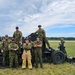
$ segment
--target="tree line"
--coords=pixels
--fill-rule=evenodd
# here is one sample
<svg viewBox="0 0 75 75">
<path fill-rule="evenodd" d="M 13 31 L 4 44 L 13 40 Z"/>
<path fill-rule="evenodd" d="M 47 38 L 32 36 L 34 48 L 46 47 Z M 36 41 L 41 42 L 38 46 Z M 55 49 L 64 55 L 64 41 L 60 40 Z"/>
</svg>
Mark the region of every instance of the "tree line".
<svg viewBox="0 0 75 75">
<path fill-rule="evenodd" d="M 64 40 L 75 40 L 75 37 L 47 37 L 49 41 L 50 40 L 60 40 L 60 38 L 64 38 Z"/>
<path fill-rule="evenodd" d="M 60 40 L 60 38 L 64 38 L 64 40 L 75 40 L 75 37 L 47 37 L 48 40 Z M 3 40 L 4 36 L 2 36 L 1 38 L 0 36 L 0 40 Z M 9 37 L 9 39 L 12 39 L 12 37 Z M 24 38 L 24 37 L 23 36 L 23 38 Z"/>
</svg>

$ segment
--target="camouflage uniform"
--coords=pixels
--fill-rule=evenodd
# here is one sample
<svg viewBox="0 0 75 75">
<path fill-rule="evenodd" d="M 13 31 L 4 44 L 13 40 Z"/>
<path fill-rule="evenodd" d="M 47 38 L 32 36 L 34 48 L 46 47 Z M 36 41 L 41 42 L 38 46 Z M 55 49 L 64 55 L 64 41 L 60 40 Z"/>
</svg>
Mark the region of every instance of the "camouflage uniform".
<svg viewBox="0 0 75 75">
<path fill-rule="evenodd" d="M 36 69 L 38 66 L 38 57 L 39 59 L 41 69 L 43 67 L 42 64 L 42 47 L 35 47 L 34 54 L 35 52 L 35 57 Z M 40 41 L 36 41 L 35 40 L 34 45 L 42 45 L 42 42 Z"/>
<path fill-rule="evenodd" d="M 2 42 L 0 40 L 0 51 L 2 48 Z"/>
<path fill-rule="evenodd" d="M 13 38 L 15 38 L 15 42 L 19 47 L 18 53 L 18 57 L 19 61 L 18 59 L 20 65 L 22 60 L 21 57 L 22 53 L 21 49 L 22 43 L 22 32 L 18 30 L 19 31 L 15 31 L 13 35 Z"/>
<path fill-rule="evenodd" d="M 30 43 L 26 44 L 25 42 L 23 45 L 24 52 L 23 50 L 22 58 L 23 62 L 22 60 L 22 67 L 23 69 L 26 68 L 26 58 L 28 63 L 28 68 L 31 69 L 32 69 L 31 56 L 31 51 L 30 51 L 32 47 L 32 44 Z"/>
<path fill-rule="evenodd" d="M 2 55 L 1 51 L 2 47 L 2 42 L 0 40 L 0 69 L 2 65 L 2 57 L 1 59 Z"/>
<path fill-rule="evenodd" d="M 2 44 L 3 56 L 3 66 L 6 66 L 7 65 L 8 67 L 9 63 L 9 50 L 8 45 L 10 44 L 11 40 L 7 39 L 9 40 L 4 39 L 3 41 L 2 39 Z"/>
<path fill-rule="evenodd" d="M 65 42 L 63 38 L 60 39 L 59 47 L 58 48 L 67 55 L 64 44 Z"/>
<path fill-rule="evenodd" d="M 14 64 L 13 65 L 13 61 L 15 63 L 15 67 L 18 67 L 18 57 L 17 52 L 18 48 L 19 48 L 17 44 L 13 43 L 9 44 L 9 60 L 10 62 L 9 67 L 12 68 Z M 15 51 L 15 49 L 16 49 L 16 50 Z"/>
<path fill-rule="evenodd" d="M 42 29 L 38 29 L 35 33 L 39 35 L 37 36 L 39 36 L 41 41 L 43 42 L 43 40 L 44 40 L 49 48 L 50 48 L 50 45 L 46 37 L 46 35 L 45 30 L 41 28 Z"/>
<path fill-rule="evenodd" d="M 22 32 L 20 31 L 15 31 L 13 35 L 13 38 L 15 38 L 15 42 L 19 47 L 20 48 L 21 48 L 22 42 Z"/>
<path fill-rule="evenodd" d="M 0 54 L 1 52 L 2 46 L 2 42 L 0 40 Z"/>
</svg>

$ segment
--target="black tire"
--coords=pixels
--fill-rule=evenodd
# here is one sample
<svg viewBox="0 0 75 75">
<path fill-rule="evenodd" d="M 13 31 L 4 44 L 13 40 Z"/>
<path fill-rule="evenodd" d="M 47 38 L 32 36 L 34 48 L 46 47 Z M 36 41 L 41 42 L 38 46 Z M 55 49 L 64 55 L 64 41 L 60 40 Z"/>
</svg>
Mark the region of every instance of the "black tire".
<svg viewBox="0 0 75 75">
<path fill-rule="evenodd" d="M 60 64 L 64 62 L 66 58 L 65 54 L 61 51 L 57 50 L 53 52 L 52 53 L 51 58 L 54 64 Z"/>
</svg>

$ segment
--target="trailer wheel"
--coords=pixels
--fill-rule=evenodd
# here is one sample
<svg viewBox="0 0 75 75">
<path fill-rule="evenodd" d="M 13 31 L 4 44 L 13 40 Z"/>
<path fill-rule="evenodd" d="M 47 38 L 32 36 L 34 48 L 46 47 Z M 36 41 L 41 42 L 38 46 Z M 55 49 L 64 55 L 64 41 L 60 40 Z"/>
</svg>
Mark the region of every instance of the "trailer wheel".
<svg viewBox="0 0 75 75">
<path fill-rule="evenodd" d="M 53 52 L 51 56 L 52 60 L 54 64 L 60 64 L 64 62 L 66 58 L 64 53 L 61 51 L 57 50 Z"/>
</svg>

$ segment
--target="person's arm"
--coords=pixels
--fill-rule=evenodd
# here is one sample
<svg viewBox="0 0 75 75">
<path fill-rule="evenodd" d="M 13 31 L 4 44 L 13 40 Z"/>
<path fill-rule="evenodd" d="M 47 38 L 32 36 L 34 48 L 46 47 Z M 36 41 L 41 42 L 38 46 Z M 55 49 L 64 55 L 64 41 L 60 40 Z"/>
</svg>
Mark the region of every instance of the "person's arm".
<svg viewBox="0 0 75 75">
<path fill-rule="evenodd" d="M 37 47 L 36 40 L 33 45 L 35 47 Z"/>
<path fill-rule="evenodd" d="M 4 40 L 2 40 L 2 46 L 1 51 L 3 54 L 4 50 Z"/>
<path fill-rule="evenodd" d="M 33 33 L 37 34 L 38 32 L 38 30 Z"/>
<path fill-rule="evenodd" d="M 44 29 L 42 29 L 43 35 L 45 38 L 46 36 L 46 34 Z"/>
<path fill-rule="evenodd" d="M 26 46 L 24 42 L 23 47 L 24 51 L 25 50 L 25 46 Z"/>
<path fill-rule="evenodd" d="M 0 42 L 0 51 L 2 48 L 2 42 Z"/>
<path fill-rule="evenodd" d="M 34 47 L 37 47 L 37 44 L 35 44 Z"/>
<path fill-rule="evenodd" d="M 15 43 L 16 48 L 14 49 L 15 51 L 19 49 L 18 45 L 16 44 Z"/>
<path fill-rule="evenodd" d="M 38 44 L 40 45 L 37 45 L 37 47 L 42 47 L 42 44 Z"/>
<path fill-rule="evenodd" d="M 12 49 L 10 44 L 9 47 L 8 45 L 9 50 L 13 50 L 13 47 Z"/>
<path fill-rule="evenodd" d="M 37 44 L 37 47 L 42 47 L 42 42 L 40 40 L 40 44 Z"/>
<path fill-rule="evenodd" d="M 15 38 L 15 31 L 13 34 L 13 38 Z"/>
<path fill-rule="evenodd" d="M 3 53 L 4 52 L 3 47 L 3 42 L 2 40 L 1 47 L 1 52 Z"/>
<path fill-rule="evenodd" d="M 18 43 L 22 44 L 22 32 L 20 32 L 20 42 Z"/>
<path fill-rule="evenodd" d="M 35 42 L 34 47 L 42 47 L 42 42 L 39 43 L 41 44 L 36 44 Z"/>
</svg>

